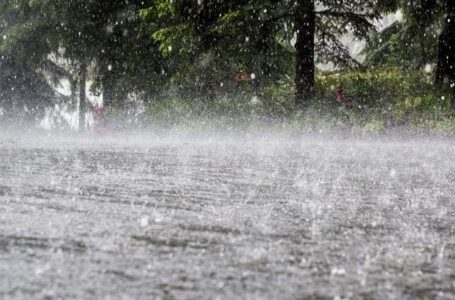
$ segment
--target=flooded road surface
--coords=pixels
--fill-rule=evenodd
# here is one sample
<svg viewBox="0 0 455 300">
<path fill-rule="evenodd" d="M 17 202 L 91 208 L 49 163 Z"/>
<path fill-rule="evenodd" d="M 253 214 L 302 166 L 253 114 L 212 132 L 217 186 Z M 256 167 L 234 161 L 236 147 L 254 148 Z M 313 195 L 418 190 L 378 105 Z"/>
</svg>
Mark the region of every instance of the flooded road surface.
<svg viewBox="0 0 455 300">
<path fill-rule="evenodd" d="M 7 140 L 0 142 L 0 299 L 334 299 L 455 299 L 455 141 L 335 141 L 300 138 L 291 140 L 277 138 L 214 140 L 195 139 L 155 141 L 151 139 L 129 143 L 90 141 L 32 142 Z"/>
</svg>

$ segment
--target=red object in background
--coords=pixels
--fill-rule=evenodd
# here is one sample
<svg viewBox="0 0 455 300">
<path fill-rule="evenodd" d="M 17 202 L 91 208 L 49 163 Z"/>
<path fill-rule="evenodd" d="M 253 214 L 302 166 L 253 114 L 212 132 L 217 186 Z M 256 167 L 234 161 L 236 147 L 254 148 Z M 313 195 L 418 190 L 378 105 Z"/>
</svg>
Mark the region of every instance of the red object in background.
<svg viewBox="0 0 455 300">
<path fill-rule="evenodd" d="M 344 91 L 342 87 L 337 87 L 336 90 L 337 98 L 337 102 L 341 104 L 345 102 L 345 100 Z M 355 103 L 353 98 L 350 98 L 346 103 L 346 108 L 351 109 L 352 109 L 355 107 Z"/>
<path fill-rule="evenodd" d="M 100 107 L 96 106 L 98 107 L 94 107 L 92 111 L 93 117 L 95 120 L 101 118 L 99 117 L 104 117 L 104 113 L 105 111 L 104 107 Z"/>
<path fill-rule="evenodd" d="M 234 80 L 237 84 L 238 83 L 242 81 L 250 81 L 254 79 L 252 75 L 253 74 L 237 74 L 236 76 L 235 74 Z"/>
<path fill-rule="evenodd" d="M 99 134 L 105 134 L 108 128 L 107 119 L 105 113 L 105 109 L 106 108 L 97 106 L 92 109 L 92 114 L 94 122 L 94 128 L 95 132 Z"/>
</svg>

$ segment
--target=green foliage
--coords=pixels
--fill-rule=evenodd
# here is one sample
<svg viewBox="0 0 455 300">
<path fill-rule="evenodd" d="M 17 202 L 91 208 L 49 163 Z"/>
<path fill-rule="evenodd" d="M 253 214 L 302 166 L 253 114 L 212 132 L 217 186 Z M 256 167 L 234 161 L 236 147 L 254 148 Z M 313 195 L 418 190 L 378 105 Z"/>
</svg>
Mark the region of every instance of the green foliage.
<svg viewBox="0 0 455 300">
<path fill-rule="evenodd" d="M 391 66 L 400 67 L 406 69 L 417 69 L 422 68 L 428 64 L 435 65 L 437 58 L 437 34 L 428 34 L 423 31 L 418 26 L 401 22 L 395 22 L 378 34 L 371 36 L 367 45 L 363 52 L 366 56 L 366 65 L 371 66 Z"/>
<path fill-rule="evenodd" d="M 370 66 L 382 66 L 386 65 L 390 66 L 401 67 L 407 69 L 418 69 L 423 67 L 428 64 L 436 65 L 437 61 L 438 43 L 438 38 L 442 28 L 442 23 L 444 15 L 445 0 L 413 0 L 412 2 L 399 0 L 393 0 L 382 8 L 384 12 L 394 12 L 399 8 L 403 16 L 403 20 L 394 23 L 382 31 L 370 36 L 368 40 L 367 45 L 363 52 L 366 56 L 366 64 Z"/>
<path fill-rule="evenodd" d="M 186 100 L 175 94 L 151 103 L 149 111 L 152 119 L 159 120 L 159 124 L 177 124 L 184 126 L 190 123 L 209 124 L 213 127 L 222 126 L 252 126 L 260 124 L 267 126 L 270 121 L 276 126 L 322 132 L 338 130 L 369 135 L 379 134 L 386 131 L 391 127 L 406 127 L 421 131 L 433 132 L 440 131 L 450 132 L 451 114 L 449 108 L 449 91 L 435 91 L 431 76 L 424 72 L 404 72 L 399 69 L 379 68 L 366 71 L 355 71 L 332 74 L 319 73 L 316 81 L 317 95 L 313 103 L 302 113 L 295 110 L 293 81 L 288 79 L 264 88 L 262 95 L 254 96 L 254 90 L 243 89 L 237 91 L 237 96 L 232 92 L 211 101 L 200 99 Z M 356 105 L 352 110 L 345 105 L 337 102 L 336 88 L 343 87 L 346 100 L 353 98 Z M 212 123 L 211 119 L 218 120 Z"/>
<path fill-rule="evenodd" d="M 76 71 L 80 65 L 88 65 L 90 76 L 94 81 L 93 90 L 104 94 L 108 106 L 122 108 L 130 94 L 140 95 L 149 102 L 151 113 L 155 115 L 165 114 L 171 123 L 180 116 L 209 114 L 212 118 L 247 118 L 283 119 L 296 118 L 294 100 L 295 46 L 297 11 L 296 1 L 246 0 L 235 1 L 151 0 L 90 1 L 68 0 L 16 0 L 0 2 L 0 55 L 4 58 L 2 62 L 0 92 L 5 102 L 13 98 L 5 92 L 15 90 L 20 86 L 48 96 L 34 98 L 48 104 L 49 89 L 42 88 L 44 74 L 55 82 L 66 77 L 73 83 L 77 81 Z M 424 115 L 433 115 L 433 119 L 443 118 L 449 98 L 446 92 L 435 92 L 430 75 L 421 71 L 405 73 L 399 70 L 411 68 L 421 70 L 423 65 L 436 62 L 436 37 L 440 27 L 446 0 L 416 0 L 406 6 L 409 1 L 393 0 L 348 0 L 344 1 L 316 0 L 316 62 L 330 62 L 339 67 L 354 67 L 359 65 L 340 41 L 340 37 L 348 33 L 359 39 L 370 37 L 366 50 L 368 67 L 376 67 L 363 72 L 342 70 L 339 75 L 318 74 L 316 82 L 317 97 L 305 113 L 305 122 L 314 118 L 337 126 L 342 123 L 351 126 L 367 126 L 369 131 L 379 131 L 379 122 L 405 123 Z M 381 17 L 381 13 L 393 11 L 400 7 L 405 17 L 405 22 L 395 24 L 377 35 L 371 35 L 374 31 L 373 22 Z M 338 85 L 343 87 L 347 97 L 353 97 L 357 107 L 350 109 L 336 102 L 335 89 Z M 69 69 L 60 68 L 50 59 L 50 55 L 65 59 Z M 254 74 L 255 79 L 243 82 L 233 80 L 239 74 Z"/>
<path fill-rule="evenodd" d="M 248 0 L 236 1 L 191 1 L 187 0 L 173 1 L 151 1 L 148 7 L 141 10 L 140 15 L 151 38 L 159 45 L 158 49 L 164 57 L 172 61 L 167 69 L 173 84 L 189 97 L 204 97 L 211 99 L 224 94 L 225 88 L 218 94 L 218 87 L 222 84 L 227 87 L 237 73 L 254 73 L 257 79 L 256 83 L 258 91 L 285 79 L 295 71 L 295 55 L 294 42 L 295 36 L 296 2 L 288 0 L 272 1 L 267 0 L 253 1 Z M 379 17 L 379 11 L 376 7 L 381 1 L 374 0 L 362 1 L 358 0 L 338 1 L 321 0 L 317 2 L 319 8 L 317 12 L 317 35 L 316 56 L 317 62 L 330 62 L 343 66 L 358 66 L 357 62 L 350 57 L 349 52 L 339 39 L 343 35 L 351 31 L 358 38 L 364 38 L 374 30 L 373 21 Z"/>
<path fill-rule="evenodd" d="M 332 98 L 332 105 L 339 105 L 336 101 L 334 87 L 342 87 L 345 91 L 346 99 L 351 98 L 355 101 L 356 107 L 353 113 L 358 114 L 363 123 L 370 119 L 381 119 L 389 125 L 402 125 L 410 123 L 418 123 L 418 118 L 431 119 L 443 118 L 445 114 L 449 111 L 449 96 L 447 91 L 443 91 L 435 90 L 431 76 L 423 71 L 417 72 L 403 72 L 396 69 L 370 69 L 369 71 L 363 72 L 351 72 L 342 74 L 330 75 L 323 75 L 318 77 L 319 97 L 320 101 Z"/>
</svg>

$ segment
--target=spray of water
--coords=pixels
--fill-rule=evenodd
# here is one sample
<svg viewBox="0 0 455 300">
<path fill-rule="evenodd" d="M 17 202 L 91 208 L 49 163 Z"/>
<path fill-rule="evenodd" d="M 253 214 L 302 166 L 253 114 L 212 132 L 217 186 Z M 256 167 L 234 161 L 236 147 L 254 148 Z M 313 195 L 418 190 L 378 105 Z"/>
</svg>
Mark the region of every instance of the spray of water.
<svg viewBox="0 0 455 300">
<path fill-rule="evenodd" d="M 229 298 L 277 298 L 318 297 L 338 299 L 361 297 L 398 299 L 420 295 L 431 298 L 448 296 L 455 264 L 454 218 L 455 142 L 443 139 L 388 137 L 365 139 L 270 132 L 264 130 L 260 132 L 220 132 L 216 133 L 127 131 L 100 136 L 92 133 L 77 135 L 16 131 L 0 135 L 0 253 L 2 264 L 0 292 L 8 298 L 71 297 L 79 298 L 112 296 L 145 297 L 214 297 L 221 294 Z"/>
</svg>

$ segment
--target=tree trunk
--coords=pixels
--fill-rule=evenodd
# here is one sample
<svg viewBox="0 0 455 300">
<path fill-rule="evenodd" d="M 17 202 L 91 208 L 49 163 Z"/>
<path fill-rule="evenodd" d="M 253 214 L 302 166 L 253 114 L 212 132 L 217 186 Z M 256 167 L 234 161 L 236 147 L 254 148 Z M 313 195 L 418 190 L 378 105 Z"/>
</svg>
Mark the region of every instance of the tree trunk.
<svg viewBox="0 0 455 300">
<path fill-rule="evenodd" d="M 79 127 L 79 132 L 83 132 L 85 129 L 85 125 L 86 103 L 86 90 L 87 68 L 87 64 L 83 61 L 80 66 L 79 73 Z"/>
<path fill-rule="evenodd" d="M 114 87 L 113 76 L 110 74 L 104 74 L 103 77 L 102 81 L 103 95 L 103 106 L 107 108 L 112 108 L 114 105 Z"/>
<path fill-rule="evenodd" d="M 78 87 L 77 83 L 77 79 L 75 79 L 72 75 L 70 79 L 69 77 L 69 81 L 71 93 L 70 99 L 71 103 L 70 104 L 72 109 L 78 108 L 77 107 L 78 102 L 77 95 L 77 87 Z"/>
<path fill-rule="evenodd" d="M 300 108 L 305 107 L 314 97 L 315 73 L 315 20 L 316 16 L 315 11 L 315 5 L 314 0 L 297 0 L 296 17 L 297 40 L 295 45 L 296 51 L 296 75 L 295 79 L 296 91 L 296 105 Z"/>
<path fill-rule="evenodd" d="M 451 108 L 455 110 L 455 1 L 451 0 L 447 2 L 447 14 L 446 16 L 443 30 L 439 37 L 438 60 L 436 74 L 436 83 L 440 88 L 446 83 L 450 84 L 450 89 L 452 94 L 451 101 Z"/>
</svg>

